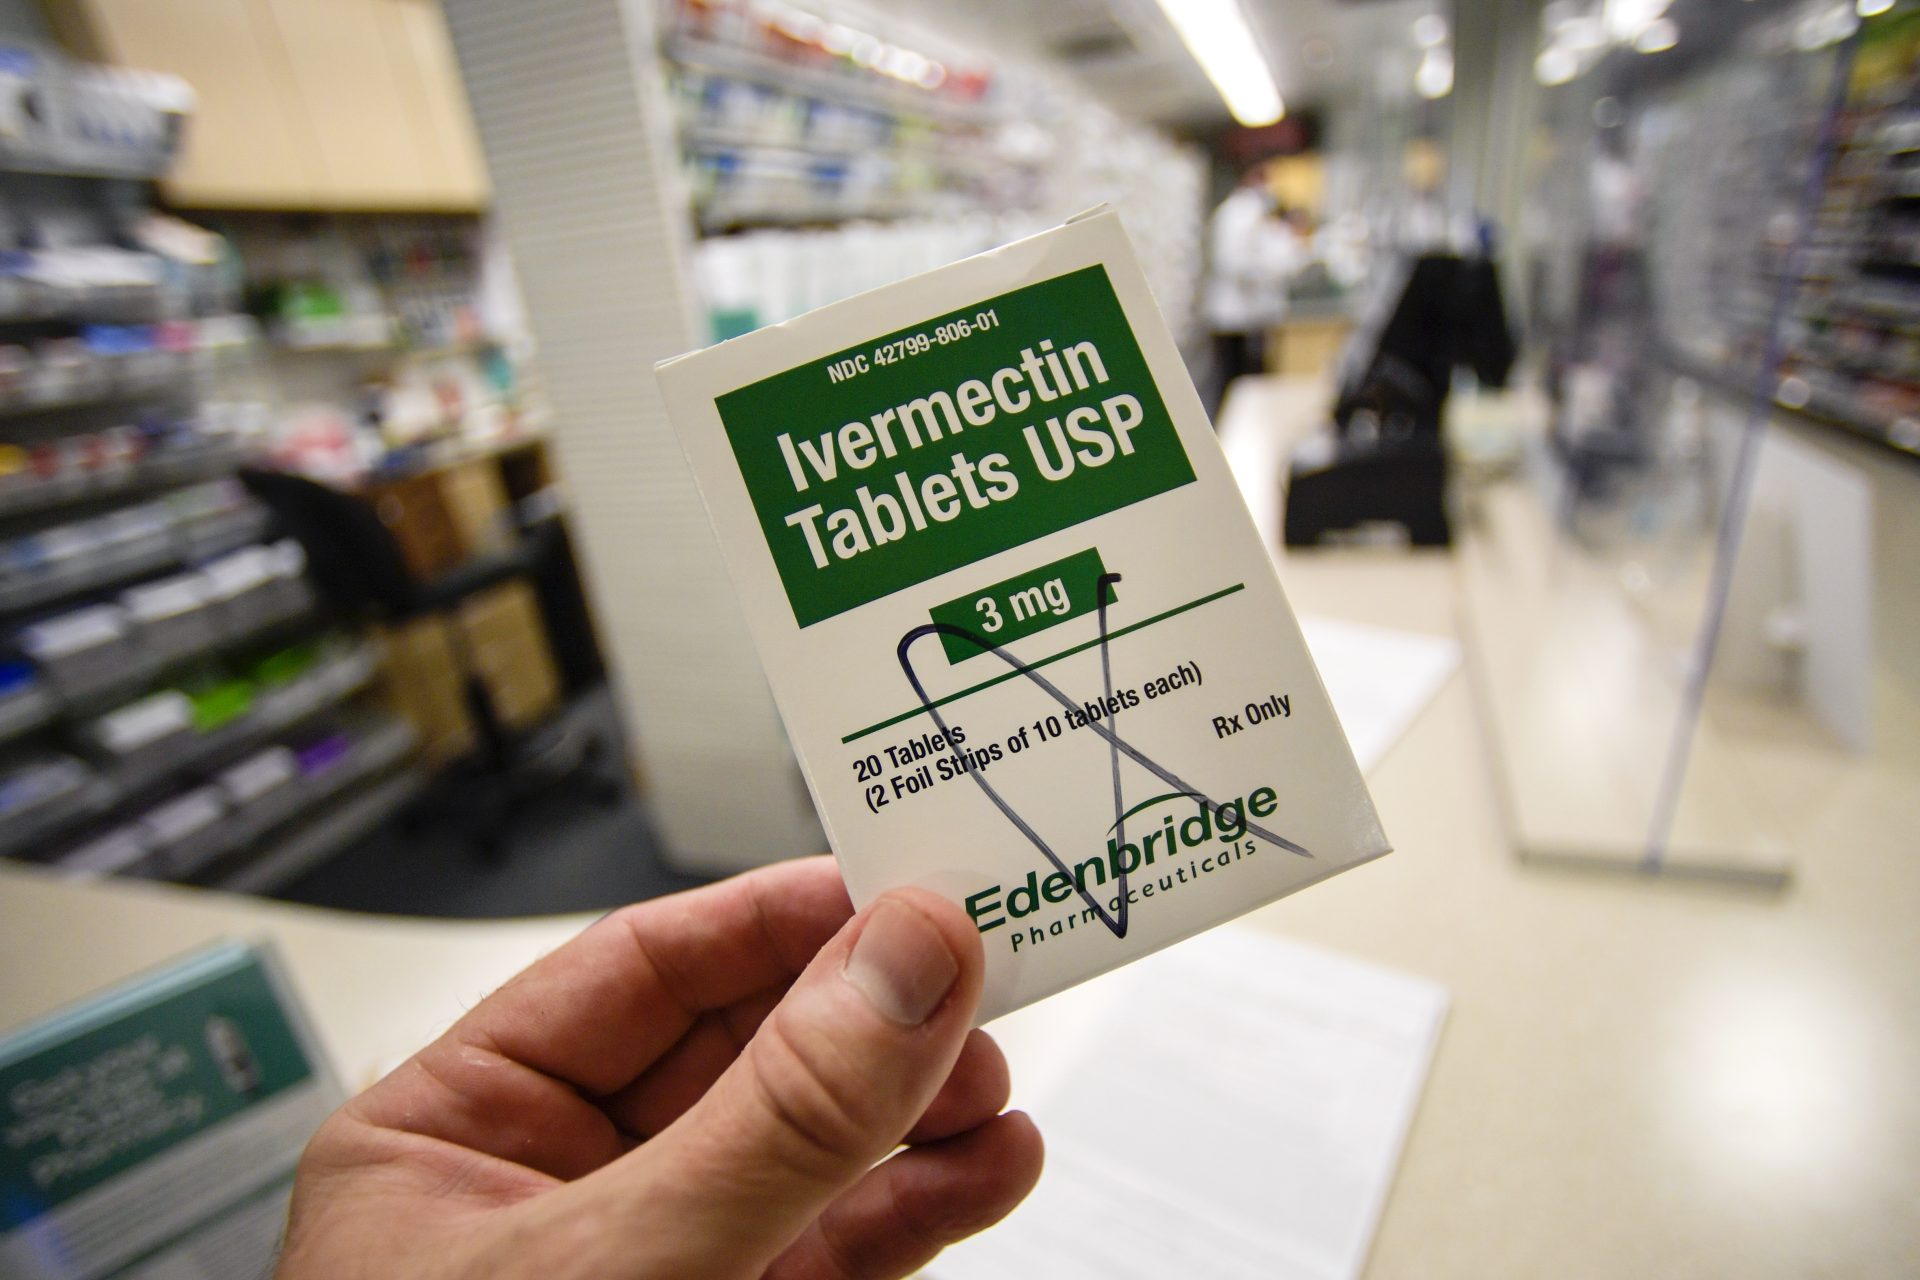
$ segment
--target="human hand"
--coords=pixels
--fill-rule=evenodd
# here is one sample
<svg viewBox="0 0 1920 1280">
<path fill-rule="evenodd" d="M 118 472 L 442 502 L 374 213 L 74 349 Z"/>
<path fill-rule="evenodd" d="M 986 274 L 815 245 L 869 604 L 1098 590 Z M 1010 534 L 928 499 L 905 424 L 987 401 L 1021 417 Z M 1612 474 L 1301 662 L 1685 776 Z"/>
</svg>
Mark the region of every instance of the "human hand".
<svg viewBox="0 0 1920 1280">
<path fill-rule="evenodd" d="M 300 1162 L 278 1280 L 669 1278 L 883 1279 L 911 1274 L 949 1244 L 1002 1218 L 1032 1189 L 1042 1161 L 1040 1135 L 1022 1113 L 999 1114 L 1009 1092 L 1006 1062 L 992 1039 L 972 1027 L 985 965 L 978 934 L 957 907 L 921 890 L 889 892 L 855 918 L 831 859 L 780 864 L 709 887 L 619 910 L 514 979 L 414 1058 L 339 1110 L 319 1129 Z"/>
</svg>

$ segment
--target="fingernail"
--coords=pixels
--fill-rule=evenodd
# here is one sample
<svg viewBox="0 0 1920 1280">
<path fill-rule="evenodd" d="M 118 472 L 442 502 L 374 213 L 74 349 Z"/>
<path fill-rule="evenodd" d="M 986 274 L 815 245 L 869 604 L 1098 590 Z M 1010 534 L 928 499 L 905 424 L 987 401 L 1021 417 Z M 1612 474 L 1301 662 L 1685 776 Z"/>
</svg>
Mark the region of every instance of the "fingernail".
<svg viewBox="0 0 1920 1280">
<path fill-rule="evenodd" d="M 940 932 L 926 916 L 911 907 L 897 902 L 883 902 L 866 922 L 845 964 L 844 978 L 884 1016 L 903 1025 L 915 1026 L 923 1023 L 944 998 L 958 977 L 959 967 Z"/>
</svg>

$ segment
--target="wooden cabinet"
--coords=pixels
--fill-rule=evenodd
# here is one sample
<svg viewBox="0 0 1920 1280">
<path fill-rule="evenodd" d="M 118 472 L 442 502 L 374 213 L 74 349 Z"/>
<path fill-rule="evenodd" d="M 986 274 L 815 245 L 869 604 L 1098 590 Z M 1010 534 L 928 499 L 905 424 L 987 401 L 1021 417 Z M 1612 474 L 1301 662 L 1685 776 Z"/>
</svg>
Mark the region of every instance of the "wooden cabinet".
<svg viewBox="0 0 1920 1280">
<path fill-rule="evenodd" d="M 250 0 L 266 12 L 281 41 L 291 78 L 287 87 L 312 124 L 329 199 L 349 207 L 408 207 L 428 189 L 422 150 L 409 117 L 410 103 L 392 62 L 387 26 L 397 24 L 398 0 Z"/>
<path fill-rule="evenodd" d="M 182 153 L 167 187 L 193 193 L 192 203 L 223 207 L 313 207 L 325 185 L 308 118 L 283 88 L 288 74 L 281 44 L 264 7 L 249 0 L 168 0 L 122 3 L 63 0 L 46 6 L 57 33 L 76 56 L 177 74 L 193 86 L 197 100 Z"/>
<path fill-rule="evenodd" d="M 54 27 L 76 55 L 125 66 L 173 72 L 190 82 L 199 97 L 181 162 L 162 187 L 170 202 L 187 207 L 413 211 L 475 211 L 485 206 L 489 189 L 445 23 L 436 0 L 45 0 Z"/>
<path fill-rule="evenodd" d="M 423 161 L 422 177 L 436 189 L 445 191 L 458 207 L 484 208 L 490 193 L 484 160 L 474 127 L 465 88 L 438 0 L 385 0 L 382 30 L 394 65 L 403 69 L 402 87 L 415 98 L 406 115 L 417 133 Z"/>
</svg>

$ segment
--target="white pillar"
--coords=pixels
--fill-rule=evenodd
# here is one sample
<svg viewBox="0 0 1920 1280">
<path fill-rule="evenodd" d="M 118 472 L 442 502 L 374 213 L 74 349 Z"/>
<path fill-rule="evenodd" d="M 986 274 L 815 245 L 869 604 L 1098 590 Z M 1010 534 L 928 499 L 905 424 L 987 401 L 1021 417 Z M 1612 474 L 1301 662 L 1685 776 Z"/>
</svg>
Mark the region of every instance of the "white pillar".
<svg viewBox="0 0 1920 1280">
<path fill-rule="evenodd" d="M 691 236 L 647 0 L 445 0 L 447 15 L 491 175 L 496 207 L 517 267 L 555 412 L 555 451 L 571 497 L 573 529 L 599 628 L 653 818 L 675 866 L 724 871 L 826 849 L 825 841 L 789 749 L 721 558 L 654 381 L 652 363 L 700 344 L 686 268 Z"/>
</svg>

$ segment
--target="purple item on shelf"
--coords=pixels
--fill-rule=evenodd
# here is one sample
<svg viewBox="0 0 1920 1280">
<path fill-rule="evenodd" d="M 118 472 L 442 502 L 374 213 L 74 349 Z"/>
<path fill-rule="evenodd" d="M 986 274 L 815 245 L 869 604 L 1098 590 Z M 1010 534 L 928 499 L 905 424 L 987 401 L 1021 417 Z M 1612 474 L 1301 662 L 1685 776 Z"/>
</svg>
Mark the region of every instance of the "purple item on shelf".
<svg viewBox="0 0 1920 1280">
<path fill-rule="evenodd" d="M 345 733 L 333 733 L 295 750 L 303 776 L 309 777 L 326 771 L 336 766 L 350 754 L 354 745 L 353 739 Z"/>
</svg>

